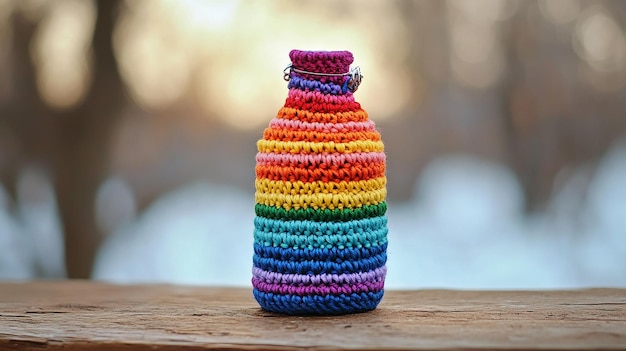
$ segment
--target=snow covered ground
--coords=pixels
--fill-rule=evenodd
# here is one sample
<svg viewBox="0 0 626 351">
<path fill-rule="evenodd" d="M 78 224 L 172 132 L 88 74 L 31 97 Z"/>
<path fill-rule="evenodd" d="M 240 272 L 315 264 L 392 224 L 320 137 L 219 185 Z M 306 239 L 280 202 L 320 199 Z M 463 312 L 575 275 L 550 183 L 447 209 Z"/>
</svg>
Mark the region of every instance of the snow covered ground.
<svg viewBox="0 0 626 351">
<path fill-rule="evenodd" d="M 252 238 L 254 201 L 250 194 L 238 189 L 232 189 L 204 184 L 194 184 L 167 195 L 157 201 L 136 221 L 124 226 L 112 235 L 101 249 L 94 272 L 94 278 L 122 282 L 168 282 L 186 284 L 244 285 L 250 281 L 253 238 Z"/>
<path fill-rule="evenodd" d="M 626 286 L 626 143 L 617 143 L 595 168 L 583 167 L 564 175 L 562 185 L 557 188 L 544 212 L 528 216 L 523 211 L 524 196 L 515 175 L 507 167 L 472 156 L 455 155 L 439 158 L 429 165 L 416 184 L 411 203 L 389 203 L 389 256 L 386 288 L 534 289 L 547 289 L 604 286 Z M 116 193 L 115 199 L 125 198 L 127 210 L 107 221 L 116 225 L 103 226 L 112 231 L 99 253 L 93 278 L 123 283 L 150 282 L 244 286 L 250 286 L 254 205 L 252 192 L 204 183 L 189 185 L 162 197 L 134 220 L 126 214 L 133 209 L 132 197 L 125 196 L 120 180 L 107 184 Z M 35 274 L 34 268 L 42 255 L 54 256 L 43 266 L 52 265 L 57 275 L 59 252 L 38 252 L 22 233 L 33 233 L 50 225 L 25 225 L 20 223 L 48 221 L 58 232 L 58 224 L 39 207 L 39 219 L 32 217 L 35 210 L 25 207 L 17 218 L 7 213 L 0 188 L 0 279 L 26 278 Z M 47 233 L 44 237 L 52 238 L 47 247 L 58 251 L 60 235 Z"/>
<path fill-rule="evenodd" d="M 37 168 L 26 168 L 21 173 L 17 187 L 17 206 L 9 206 L 9 199 L 4 188 L 0 183 L 0 279 L 10 279 L 14 280 L 29 279 L 34 277 L 61 278 L 66 275 L 64 266 L 63 257 L 64 252 L 59 218 L 55 202 L 54 192 L 47 176 Z"/>
<path fill-rule="evenodd" d="M 30 248 L 28 247 L 29 243 L 23 235 L 23 229 L 13 216 L 8 211 L 9 199 L 4 188 L 0 184 L 0 279 L 10 279 L 14 280 L 31 278 L 34 274 L 34 268 L 32 262 L 32 256 Z"/>
</svg>

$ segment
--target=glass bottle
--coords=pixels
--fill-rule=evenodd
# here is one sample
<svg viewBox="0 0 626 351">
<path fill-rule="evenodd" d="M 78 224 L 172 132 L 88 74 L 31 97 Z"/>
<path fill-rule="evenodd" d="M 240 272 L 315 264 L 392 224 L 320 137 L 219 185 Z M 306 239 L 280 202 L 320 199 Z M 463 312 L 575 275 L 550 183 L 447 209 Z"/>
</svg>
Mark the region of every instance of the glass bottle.
<svg viewBox="0 0 626 351">
<path fill-rule="evenodd" d="M 308 51 L 292 50 L 289 55 L 292 63 L 285 69 L 285 78 L 288 82 L 288 96 L 284 105 L 270 122 L 257 146 L 256 166 L 253 274 L 253 295 L 264 310 L 294 315 L 336 315 L 369 311 L 375 309 L 383 297 L 386 272 L 387 227 L 386 210 L 386 159 L 380 134 L 353 96 L 362 79 L 358 66 L 350 70 L 354 57 L 349 51 Z"/>
</svg>

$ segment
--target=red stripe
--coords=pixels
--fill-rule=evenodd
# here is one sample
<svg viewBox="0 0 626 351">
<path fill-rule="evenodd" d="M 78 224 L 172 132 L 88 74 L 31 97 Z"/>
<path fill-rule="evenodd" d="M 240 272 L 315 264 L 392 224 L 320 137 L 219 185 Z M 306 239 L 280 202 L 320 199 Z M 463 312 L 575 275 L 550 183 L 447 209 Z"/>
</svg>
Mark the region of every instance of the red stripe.
<svg viewBox="0 0 626 351">
<path fill-rule="evenodd" d="M 312 182 L 319 181 L 328 182 L 355 181 L 366 180 L 383 177 L 385 174 L 385 164 L 383 162 L 364 164 L 360 163 L 346 164 L 344 166 L 330 165 L 311 165 L 307 167 L 306 165 L 288 166 L 266 165 L 257 165 L 255 169 L 257 179 L 267 179 L 279 181 L 295 181 Z"/>
</svg>

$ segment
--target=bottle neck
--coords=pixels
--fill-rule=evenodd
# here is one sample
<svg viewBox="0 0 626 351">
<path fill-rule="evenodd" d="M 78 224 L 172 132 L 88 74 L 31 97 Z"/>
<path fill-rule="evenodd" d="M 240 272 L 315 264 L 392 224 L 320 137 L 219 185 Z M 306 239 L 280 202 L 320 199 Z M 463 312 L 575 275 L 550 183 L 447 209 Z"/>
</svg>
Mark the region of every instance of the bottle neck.
<svg viewBox="0 0 626 351">
<path fill-rule="evenodd" d="M 292 63 L 291 77 L 297 77 L 306 80 L 313 81 L 317 81 L 321 83 L 332 83 L 342 86 L 349 78 L 348 74 L 351 65 L 354 60 L 352 53 L 348 51 L 310 51 L 292 50 L 289 55 Z"/>
</svg>

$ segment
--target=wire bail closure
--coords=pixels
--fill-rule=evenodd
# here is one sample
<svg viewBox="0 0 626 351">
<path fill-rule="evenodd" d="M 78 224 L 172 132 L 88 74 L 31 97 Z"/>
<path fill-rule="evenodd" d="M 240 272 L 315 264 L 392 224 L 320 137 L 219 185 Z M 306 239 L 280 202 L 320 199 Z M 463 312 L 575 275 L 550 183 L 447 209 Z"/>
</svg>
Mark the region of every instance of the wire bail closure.
<svg viewBox="0 0 626 351">
<path fill-rule="evenodd" d="M 344 76 L 348 76 L 347 87 L 351 92 L 356 92 L 364 77 L 362 74 L 359 66 L 354 67 L 347 73 L 337 73 L 339 74 L 325 73 L 311 72 L 298 69 L 294 68 L 292 64 L 289 64 L 283 71 L 283 78 L 286 82 L 290 80 L 292 71 L 297 73 L 304 74 L 319 76 L 339 77 Z"/>
</svg>

